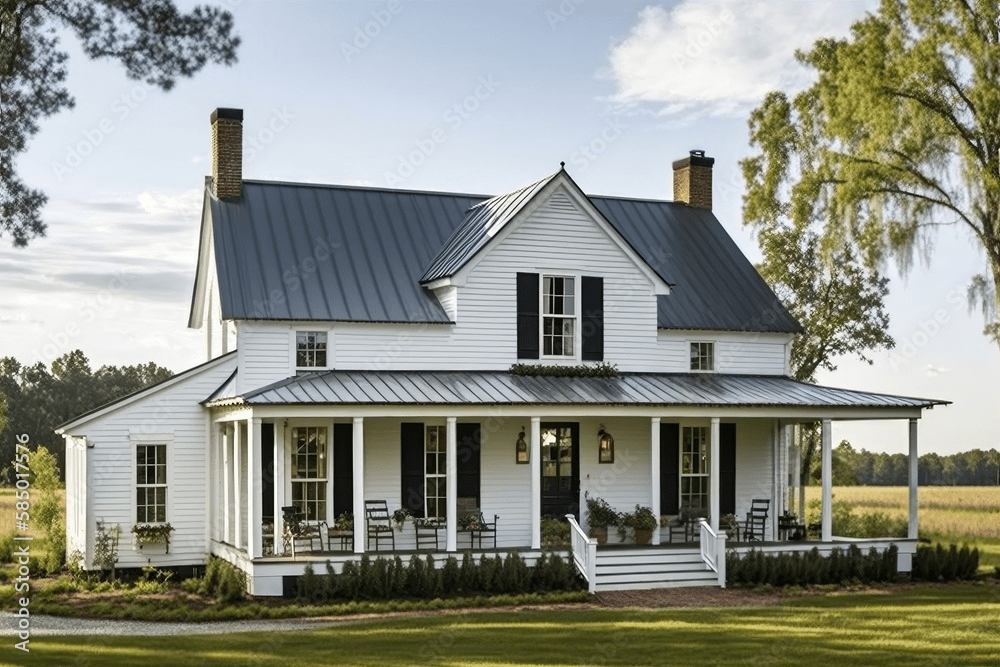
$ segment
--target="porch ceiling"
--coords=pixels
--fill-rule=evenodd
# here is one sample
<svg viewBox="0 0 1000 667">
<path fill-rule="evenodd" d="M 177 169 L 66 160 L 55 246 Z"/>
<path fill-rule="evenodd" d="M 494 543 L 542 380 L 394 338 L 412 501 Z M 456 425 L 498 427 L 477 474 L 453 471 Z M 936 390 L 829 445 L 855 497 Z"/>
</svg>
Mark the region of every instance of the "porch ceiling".
<svg viewBox="0 0 1000 667">
<path fill-rule="evenodd" d="M 208 406 L 237 405 L 563 405 L 734 407 L 850 408 L 920 409 L 951 403 L 942 400 L 907 397 L 811 385 L 780 376 L 709 374 L 624 374 L 616 378 L 544 377 L 521 377 L 502 371 L 332 371 L 299 375 L 239 396 L 205 401 Z"/>
</svg>

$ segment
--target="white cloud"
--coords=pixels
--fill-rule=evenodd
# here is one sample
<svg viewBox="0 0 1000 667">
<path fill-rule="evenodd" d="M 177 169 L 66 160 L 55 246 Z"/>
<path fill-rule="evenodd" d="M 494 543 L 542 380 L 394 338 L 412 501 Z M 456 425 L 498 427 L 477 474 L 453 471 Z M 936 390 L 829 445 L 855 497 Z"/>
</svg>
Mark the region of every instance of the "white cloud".
<svg viewBox="0 0 1000 667">
<path fill-rule="evenodd" d="M 924 369 L 925 375 L 932 377 L 936 377 L 940 375 L 946 374 L 949 372 L 948 369 L 941 367 L 937 367 L 932 364 L 927 364 Z"/>
<path fill-rule="evenodd" d="M 203 189 L 193 189 L 177 194 L 161 194 L 141 193 L 137 195 L 138 203 L 146 214 L 158 217 L 179 218 L 187 220 L 199 220 L 204 194 Z"/>
<path fill-rule="evenodd" d="M 661 106 L 660 115 L 684 114 L 696 110 L 718 116 L 741 114 L 757 105 L 768 91 L 779 89 L 798 89 L 808 84 L 808 72 L 794 60 L 794 50 L 807 48 L 819 38 L 846 35 L 851 24 L 875 3 L 863 0 L 831 3 L 782 1 L 778 2 L 698 2 L 686 0 L 671 9 L 648 7 L 639 13 L 639 22 L 625 40 L 611 49 L 610 60 L 612 74 L 618 89 L 613 100 L 624 104 L 649 103 Z"/>
</svg>

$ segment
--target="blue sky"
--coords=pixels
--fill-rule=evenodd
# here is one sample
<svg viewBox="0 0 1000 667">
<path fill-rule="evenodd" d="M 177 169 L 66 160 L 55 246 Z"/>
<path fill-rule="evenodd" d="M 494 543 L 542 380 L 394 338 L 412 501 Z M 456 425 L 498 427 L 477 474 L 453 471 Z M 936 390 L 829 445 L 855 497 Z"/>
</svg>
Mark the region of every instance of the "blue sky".
<svg viewBox="0 0 1000 667">
<path fill-rule="evenodd" d="M 372 2 L 266 2 L 227 0 L 243 42 L 235 68 L 210 67 L 167 94 L 126 78 L 117 63 L 88 61 L 68 35 L 62 43 L 71 54 L 68 83 L 77 107 L 47 120 L 18 165 L 23 180 L 49 194 L 48 235 L 20 251 L 0 245 L 0 353 L 31 364 L 81 347 L 95 366 L 153 361 L 178 372 L 203 360 L 203 336 L 185 328 L 193 278 L 202 186 L 209 171 L 209 113 L 218 106 L 245 109 L 246 178 L 384 186 L 490 194 L 509 191 L 556 170 L 561 160 L 585 192 L 672 200 L 671 162 L 697 147 L 715 158 L 715 212 L 749 257 L 757 259 L 756 243 L 740 221 L 742 186 L 737 161 L 748 155 L 746 116 L 769 89 L 797 90 L 809 82 L 791 54 L 821 36 L 843 35 L 871 2 L 687 2 L 658 4 L 577 0 L 482 2 L 407 0 Z M 987 378 L 1000 376 L 997 350 L 981 334 L 982 316 L 967 312 L 964 295 L 968 278 L 984 266 L 983 257 L 959 229 L 937 236 L 931 264 L 915 266 L 904 278 L 891 266 L 891 331 L 899 343 L 895 353 L 877 353 L 873 367 L 845 358 L 837 372 L 821 376 L 824 384 L 953 400 L 955 405 L 934 409 L 921 421 L 921 451 L 945 452 L 996 446 L 998 395 Z M 873 451 L 905 451 L 905 423 L 835 425 L 834 435 Z"/>
</svg>

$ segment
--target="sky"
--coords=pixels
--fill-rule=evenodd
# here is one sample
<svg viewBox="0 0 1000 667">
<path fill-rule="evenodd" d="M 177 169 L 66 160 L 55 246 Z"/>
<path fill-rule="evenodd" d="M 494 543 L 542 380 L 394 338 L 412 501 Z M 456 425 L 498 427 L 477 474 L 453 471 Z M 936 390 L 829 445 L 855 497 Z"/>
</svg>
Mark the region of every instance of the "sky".
<svg viewBox="0 0 1000 667">
<path fill-rule="evenodd" d="M 579 0 L 334 2 L 218 0 L 232 11 L 242 42 L 235 67 L 211 66 L 167 93 L 127 78 L 118 62 L 87 60 L 70 34 L 61 43 L 70 54 L 68 82 L 76 107 L 45 120 L 17 166 L 23 181 L 47 193 L 48 235 L 19 250 L 0 240 L 0 356 L 13 356 L 23 363 L 47 362 L 79 347 L 94 367 L 153 362 L 178 372 L 204 361 L 203 334 L 186 328 L 194 274 L 204 178 L 210 172 L 209 113 L 218 106 L 244 109 L 244 178 L 394 187 L 493 195 L 510 191 L 555 171 L 561 162 L 586 193 L 672 200 L 671 162 L 698 148 L 715 158 L 714 212 L 748 257 L 759 259 L 753 235 L 741 224 L 742 180 L 737 161 L 750 155 L 746 117 L 771 89 L 793 93 L 811 83 L 792 55 L 821 37 L 845 35 L 873 2 L 647 2 Z M 947 228 L 936 237 L 930 262 L 919 262 L 904 275 L 891 265 L 888 307 L 896 350 L 873 353 L 873 365 L 842 358 L 835 373 L 821 373 L 821 384 L 954 401 L 925 413 L 920 425 L 920 451 L 946 453 L 997 446 L 999 395 L 990 379 L 1000 376 L 999 350 L 982 335 L 983 316 L 966 308 L 965 291 L 971 276 L 986 267 L 983 255 L 961 230 Z M 872 451 L 907 452 L 906 422 L 835 423 L 833 436 Z"/>
</svg>

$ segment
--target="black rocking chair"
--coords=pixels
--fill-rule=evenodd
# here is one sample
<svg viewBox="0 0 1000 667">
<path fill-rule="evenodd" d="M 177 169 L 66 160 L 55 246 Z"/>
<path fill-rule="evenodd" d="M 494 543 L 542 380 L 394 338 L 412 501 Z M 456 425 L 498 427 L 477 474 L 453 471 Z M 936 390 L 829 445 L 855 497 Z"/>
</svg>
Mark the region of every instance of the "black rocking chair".
<svg viewBox="0 0 1000 667">
<path fill-rule="evenodd" d="M 375 550 L 378 551 L 381 543 L 387 540 L 391 546 L 390 550 L 395 551 L 394 536 L 390 515 L 387 508 L 386 500 L 365 500 L 365 510 L 367 529 L 367 545 L 370 549 L 372 540 L 375 539 Z"/>
<path fill-rule="evenodd" d="M 770 501 L 770 499 L 752 499 L 751 510 L 747 513 L 743 533 L 744 541 L 763 541 L 765 532 Z"/>
</svg>

